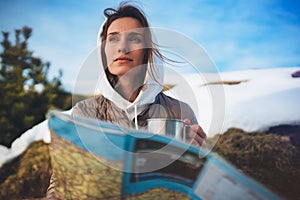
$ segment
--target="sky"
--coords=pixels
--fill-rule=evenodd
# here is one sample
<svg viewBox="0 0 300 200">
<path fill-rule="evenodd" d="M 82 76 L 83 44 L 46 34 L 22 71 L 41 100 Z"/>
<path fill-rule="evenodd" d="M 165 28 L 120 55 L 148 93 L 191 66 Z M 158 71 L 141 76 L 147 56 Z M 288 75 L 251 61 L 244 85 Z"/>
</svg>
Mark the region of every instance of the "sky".
<svg viewBox="0 0 300 200">
<path fill-rule="evenodd" d="M 220 72 L 250 69 L 287 67 L 300 66 L 300 1 L 284 0 L 255 0 L 251 1 L 241 0 L 187 0 L 183 1 L 165 0 L 151 0 L 143 1 L 134 1 L 144 10 L 151 26 L 172 30 L 181 33 L 195 42 L 204 49 Z M 120 1 L 110 0 L 87 0 L 83 1 L 77 0 L 0 0 L 0 30 L 11 32 L 26 25 L 33 28 L 33 34 L 29 42 L 30 48 L 34 51 L 34 55 L 38 56 L 51 63 L 50 77 L 57 76 L 60 68 L 63 72 L 62 81 L 64 88 L 71 91 L 76 77 L 84 61 L 96 46 L 96 40 L 99 28 L 105 19 L 102 11 L 108 7 L 117 7 Z M 10 37 L 13 41 L 13 33 Z"/>
</svg>

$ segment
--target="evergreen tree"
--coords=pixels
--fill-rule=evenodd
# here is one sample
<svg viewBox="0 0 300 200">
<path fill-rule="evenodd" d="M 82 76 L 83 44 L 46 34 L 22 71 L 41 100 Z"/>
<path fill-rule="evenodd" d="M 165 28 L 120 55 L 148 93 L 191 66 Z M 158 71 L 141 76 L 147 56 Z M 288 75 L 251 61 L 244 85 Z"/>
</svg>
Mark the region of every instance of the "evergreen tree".
<svg viewBox="0 0 300 200">
<path fill-rule="evenodd" d="M 0 54 L 1 61 L 0 72 L 0 93 L 1 97 L 0 106 L 0 143 L 9 146 L 14 139 L 18 137 L 25 131 L 34 125 L 44 120 L 46 112 L 52 108 L 63 109 L 67 109 L 71 107 L 71 94 L 63 90 L 61 83 L 62 72 L 60 71 L 59 76 L 49 80 L 47 76 L 51 63 L 42 61 L 42 59 L 33 55 L 33 51 L 28 49 L 28 40 L 32 34 L 32 29 L 26 26 L 21 29 L 15 30 L 15 40 L 13 44 L 9 39 L 9 32 L 2 32 L 3 38 L 1 43 L 2 51 Z"/>
</svg>

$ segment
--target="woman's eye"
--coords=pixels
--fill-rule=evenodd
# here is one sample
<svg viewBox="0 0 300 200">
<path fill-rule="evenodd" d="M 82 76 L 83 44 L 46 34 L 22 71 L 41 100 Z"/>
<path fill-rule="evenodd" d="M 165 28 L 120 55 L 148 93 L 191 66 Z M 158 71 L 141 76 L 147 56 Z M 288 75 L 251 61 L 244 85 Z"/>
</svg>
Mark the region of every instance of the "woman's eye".
<svg viewBox="0 0 300 200">
<path fill-rule="evenodd" d="M 136 43 L 141 43 L 142 41 L 142 39 L 138 37 L 134 37 L 130 38 L 130 41 Z"/>
<path fill-rule="evenodd" d="M 118 41 L 118 38 L 115 36 L 111 36 L 113 37 L 109 37 L 108 40 L 110 42 L 114 42 Z"/>
</svg>

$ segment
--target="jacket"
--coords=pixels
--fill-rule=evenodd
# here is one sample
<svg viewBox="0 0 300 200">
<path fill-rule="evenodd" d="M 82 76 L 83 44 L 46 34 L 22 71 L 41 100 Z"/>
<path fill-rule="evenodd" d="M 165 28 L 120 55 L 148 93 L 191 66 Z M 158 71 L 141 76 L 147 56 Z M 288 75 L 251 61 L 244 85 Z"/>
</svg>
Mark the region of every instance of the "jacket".
<svg viewBox="0 0 300 200">
<path fill-rule="evenodd" d="M 101 96 L 90 98 L 77 103 L 74 107 L 72 113 L 74 116 L 91 118 L 96 119 L 102 120 L 110 122 L 117 124 L 121 126 L 133 128 L 143 128 L 147 127 L 147 119 L 152 118 L 167 118 L 178 119 L 183 120 L 187 118 L 191 121 L 191 124 L 198 124 L 194 113 L 188 104 L 185 103 L 168 96 L 161 92 L 156 96 L 156 97 L 154 102 L 147 105 L 142 112 L 132 118 L 129 114 L 125 109 L 123 110 L 114 104 L 113 102 L 101 95 Z M 137 120 L 138 127 L 135 127 L 136 122 Z"/>
</svg>

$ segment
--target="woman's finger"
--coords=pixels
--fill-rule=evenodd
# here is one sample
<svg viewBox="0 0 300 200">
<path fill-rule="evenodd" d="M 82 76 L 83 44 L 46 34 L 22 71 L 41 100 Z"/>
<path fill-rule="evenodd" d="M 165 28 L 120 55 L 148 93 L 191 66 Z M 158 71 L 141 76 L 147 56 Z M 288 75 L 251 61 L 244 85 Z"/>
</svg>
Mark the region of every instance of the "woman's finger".
<svg viewBox="0 0 300 200">
<path fill-rule="evenodd" d="M 205 140 L 205 139 L 200 137 L 197 135 L 195 136 L 194 137 L 191 142 L 194 146 L 195 145 L 197 144 L 201 146 L 204 144 Z"/>
<path fill-rule="evenodd" d="M 191 144 L 196 146 L 198 145 L 202 146 L 205 142 L 206 138 L 206 135 L 202 128 L 198 125 L 196 125 L 192 127 L 191 128 L 192 131 L 190 132 Z"/>
</svg>

